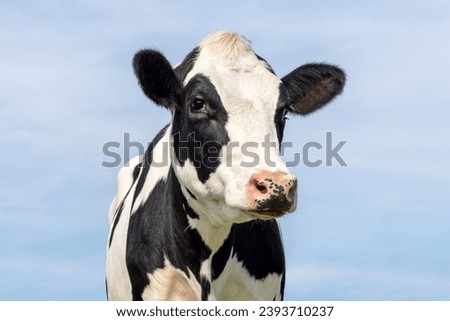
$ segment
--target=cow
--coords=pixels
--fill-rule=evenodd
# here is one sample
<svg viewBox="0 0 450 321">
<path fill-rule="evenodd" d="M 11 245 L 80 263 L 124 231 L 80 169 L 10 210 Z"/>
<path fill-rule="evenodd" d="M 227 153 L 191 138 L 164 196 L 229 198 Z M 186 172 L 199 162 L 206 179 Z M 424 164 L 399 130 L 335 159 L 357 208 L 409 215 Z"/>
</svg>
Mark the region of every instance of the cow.
<svg viewBox="0 0 450 321">
<path fill-rule="evenodd" d="M 295 211 L 297 203 L 297 180 L 280 157 L 280 149 L 287 114 L 307 115 L 321 108 L 342 92 L 345 82 L 345 72 L 336 66 L 323 63 L 304 64 L 279 80 L 267 62 L 253 51 L 248 40 L 235 32 L 219 31 L 209 35 L 185 57 L 181 63 L 173 68 L 163 54 L 157 50 L 145 49 L 137 52 L 133 59 L 133 68 L 139 84 L 145 95 L 156 104 L 166 108 L 171 112 L 171 122 L 158 133 L 143 156 L 134 158 L 118 172 L 117 192 L 109 211 L 110 230 L 107 244 L 106 267 L 106 290 L 108 300 L 283 300 L 285 281 L 285 258 L 280 230 L 276 218 Z"/>
</svg>

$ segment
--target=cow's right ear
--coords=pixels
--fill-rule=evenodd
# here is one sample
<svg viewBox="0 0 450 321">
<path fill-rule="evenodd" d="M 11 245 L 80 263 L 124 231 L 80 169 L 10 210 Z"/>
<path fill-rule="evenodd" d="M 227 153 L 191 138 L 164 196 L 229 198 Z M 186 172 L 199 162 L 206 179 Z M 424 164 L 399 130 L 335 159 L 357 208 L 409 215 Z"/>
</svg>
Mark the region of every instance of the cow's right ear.
<svg viewBox="0 0 450 321">
<path fill-rule="evenodd" d="M 167 59 L 158 51 L 148 49 L 144 49 L 136 53 L 133 59 L 133 68 L 136 76 L 143 91 L 147 97 L 157 104 L 174 110 L 179 103 L 182 87 Z"/>
</svg>

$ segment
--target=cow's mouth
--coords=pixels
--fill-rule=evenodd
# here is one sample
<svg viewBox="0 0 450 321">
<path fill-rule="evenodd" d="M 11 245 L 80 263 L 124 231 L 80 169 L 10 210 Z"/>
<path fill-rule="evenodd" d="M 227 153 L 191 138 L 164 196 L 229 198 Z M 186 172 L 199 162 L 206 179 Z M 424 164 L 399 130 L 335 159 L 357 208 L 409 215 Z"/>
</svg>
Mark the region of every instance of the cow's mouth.
<svg viewBox="0 0 450 321">
<path fill-rule="evenodd" d="M 288 211 L 272 210 L 247 210 L 246 213 L 255 218 L 265 220 L 269 220 L 274 218 L 278 218 L 286 214 L 287 212 Z"/>
</svg>

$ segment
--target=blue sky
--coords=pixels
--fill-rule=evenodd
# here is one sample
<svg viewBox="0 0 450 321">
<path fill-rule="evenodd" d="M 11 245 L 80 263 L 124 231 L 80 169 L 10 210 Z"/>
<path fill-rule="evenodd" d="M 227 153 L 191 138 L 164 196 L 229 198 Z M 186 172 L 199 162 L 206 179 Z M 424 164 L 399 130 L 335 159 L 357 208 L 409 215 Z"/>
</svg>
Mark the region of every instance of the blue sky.
<svg viewBox="0 0 450 321">
<path fill-rule="evenodd" d="M 132 73 L 131 60 L 135 52 L 144 47 L 160 48 L 173 64 L 177 63 L 209 32 L 220 29 L 235 30 L 251 40 L 254 49 L 269 62 L 280 77 L 306 62 L 323 61 L 340 65 L 349 75 L 344 94 L 326 109 L 306 118 L 292 118 L 287 125 L 285 140 L 294 142 L 294 152 L 310 140 L 325 144 L 325 132 L 332 132 L 334 141 L 347 141 L 340 153 L 349 166 L 307 168 L 302 164 L 293 169 L 300 181 L 300 204 L 297 212 L 281 219 L 288 263 L 286 300 L 450 300 L 450 146 L 449 109 L 450 5 L 445 1 L 324 1 L 316 2 L 290 1 L 265 3 L 258 1 L 199 2 L 102 1 L 0 1 L 0 125 L 2 130 L 0 168 L 0 300 L 104 300 L 104 262 L 107 232 L 107 210 L 114 193 L 117 168 L 105 168 L 100 165 L 109 158 L 102 154 L 102 145 L 110 141 L 123 142 L 123 133 L 130 133 L 131 139 L 145 143 L 169 120 L 169 113 L 149 102 L 141 92 Z M 319 151 L 313 157 L 324 156 Z"/>
</svg>

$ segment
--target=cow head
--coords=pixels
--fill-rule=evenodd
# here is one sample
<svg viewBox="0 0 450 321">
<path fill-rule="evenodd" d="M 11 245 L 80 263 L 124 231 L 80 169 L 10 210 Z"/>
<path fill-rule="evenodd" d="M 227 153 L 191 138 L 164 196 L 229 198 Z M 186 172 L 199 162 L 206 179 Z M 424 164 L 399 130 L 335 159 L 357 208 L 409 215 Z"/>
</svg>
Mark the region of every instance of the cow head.
<svg viewBox="0 0 450 321">
<path fill-rule="evenodd" d="M 135 55 L 133 62 L 134 69 L 143 91 L 153 102 L 172 110 L 172 140 L 171 157 L 174 170 L 189 204 L 199 216 L 206 217 L 215 225 L 243 222 L 253 219 L 270 219 L 296 210 L 297 179 L 288 169 L 280 157 L 279 152 L 287 113 L 306 115 L 324 106 L 342 91 L 345 81 L 344 72 L 337 67 L 325 64 L 310 64 L 299 67 L 281 79 L 277 78 L 268 63 L 253 52 L 249 44 L 243 37 L 231 32 L 216 32 L 206 38 L 174 69 L 162 54 L 154 50 L 142 50 Z"/>
</svg>

